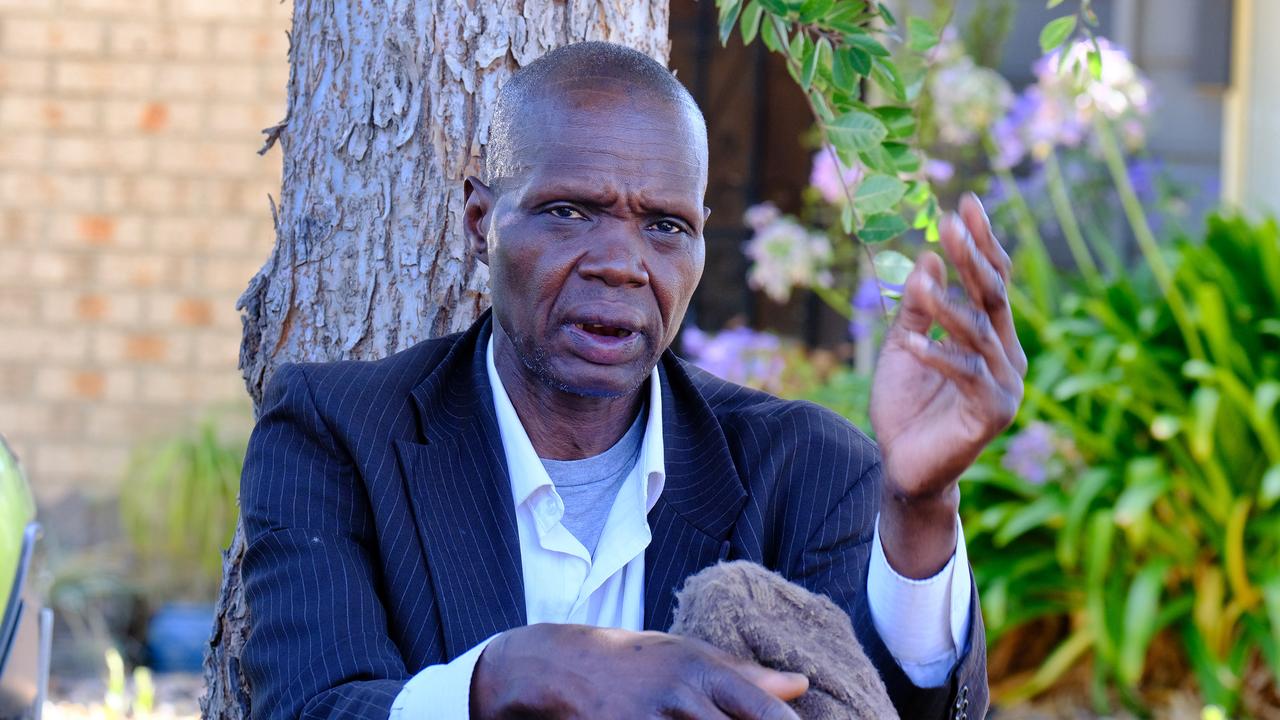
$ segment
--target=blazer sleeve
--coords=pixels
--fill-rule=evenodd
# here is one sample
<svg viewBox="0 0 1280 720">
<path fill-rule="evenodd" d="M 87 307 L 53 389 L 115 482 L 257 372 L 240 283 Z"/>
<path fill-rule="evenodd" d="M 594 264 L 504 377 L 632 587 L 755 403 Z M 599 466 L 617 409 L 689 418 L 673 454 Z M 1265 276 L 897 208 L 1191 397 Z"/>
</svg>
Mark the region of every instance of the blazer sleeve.
<svg viewBox="0 0 1280 720">
<path fill-rule="evenodd" d="M 851 480 L 843 494 L 831 504 L 825 515 L 817 508 L 809 516 L 820 521 L 806 530 L 808 539 L 793 560 L 789 578 L 812 591 L 826 595 L 847 612 L 865 652 L 878 669 L 898 713 L 903 719 L 962 720 L 985 717 L 988 701 L 985 637 L 976 587 L 972 591 L 970 631 L 967 644 L 946 683 L 937 688 L 919 688 L 904 673 L 875 629 L 868 602 L 866 586 L 875 521 L 878 513 L 882 480 L 878 449 L 850 425 L 843 430 L 827 427 L 820 442 L 811 442 L 791 471 L 806 473 L 808 483 L 830 483 L 843 475 Z"/>
<path fill-rule="evenodd" d="M 247 682 L 252 717 L 276 719 L 353 717 L 387 719 L 391 705 L 409 677 L 400 653 L 387 635 L 385 611 L 378 592 L 372 551 L 373 517 L 354 466 L 317 410 L 303 366 L 287 365 L 278 368 L 264 396 L 263 411 L 250 439 L 241 482 L 242 519 L 247 545 L 241 569 L 249 613 L 249 633 L 240 662 Z"/>
</svg>

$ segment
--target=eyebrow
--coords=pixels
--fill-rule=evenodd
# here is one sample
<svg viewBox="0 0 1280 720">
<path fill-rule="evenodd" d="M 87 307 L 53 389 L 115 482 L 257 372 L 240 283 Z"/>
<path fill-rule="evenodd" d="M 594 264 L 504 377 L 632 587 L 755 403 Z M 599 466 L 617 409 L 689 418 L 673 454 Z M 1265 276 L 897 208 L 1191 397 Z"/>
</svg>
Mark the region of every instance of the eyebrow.
<svg viewBox="0 0 1280 720">
<path fill-rule="evenodd" d="M 615 188 L 608 186 L 592 187 L 564 184 L 544 184 L 531 189 L 523 199 L 526 206 L 538 205 L 558 199 L 570 200 L 600 207 L 608 206 L 618 202 L 620 194 Z M 691 207 L 685 208 L 681 202 L 643 194 L 633 199 L 643 212 L 681 217 L 692 223 L 696 218 L 686 216 L 697 215 Z"/>
</svg>

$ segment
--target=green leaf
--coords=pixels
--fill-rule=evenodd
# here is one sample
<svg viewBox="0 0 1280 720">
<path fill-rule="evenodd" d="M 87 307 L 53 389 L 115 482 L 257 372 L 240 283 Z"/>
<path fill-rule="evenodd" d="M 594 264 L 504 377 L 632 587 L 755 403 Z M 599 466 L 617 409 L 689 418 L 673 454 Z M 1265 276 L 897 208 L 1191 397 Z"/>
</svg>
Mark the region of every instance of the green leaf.
<svg viewBox="0 0 1280 720">
<path fill-rule="evenodd" d="M 884 123 L 888 131 L 888 136 L 896 138 L 910 138 L 916 131 L 917 122 L 913 109 L 908 107 L 890 106 L 881 106 L 873 109 L 874 114 Z"/>
<path fill-rule="evenodd" d="M 908 102 L 907 90 L 897 69 L 892 63 L 880 60 L 874 60 L 872 70 L 869 75 L 874 82 L 891 94 L 894 99 L 900 102 Z"/>
<path fill-rule="evenodd" d="M 865 76 L 870 73 L 872 65 L 872 55 L 865 50 L 856 46 L 849 46 L 848 49 L 850 65 L 857 74 L 861 76 Z"/>
<path fill-rule="evenodd" d="M 776 27 L 771 17 L 764 17 L 760 32 L 761 40 L 770 51 L 778 53 L 781 49 L 781 38 L 778 36 Z M 766 0 L 759 0 L 763 5 Z"/>
<path fill-rule="evenodd" d="M 854 195 L 854 205 L 858 212 L 864 215 L 870 215 L 893 209 L 906 192 L 906 184 L 897 178 L 889 175 L 872 175 L 863 179 Z"/>
<path fill-rule="evenodd" d="M 892 159 L 895 170 L 899 173 L 909 174 L 918 171 L 921 165 L 920 155 L 904 143 L 894 142 L 885 142 L 883 147 Z"/>
<path fill-rule="evenodd" d="M 799 64 L 803 65 L 805 59 L 806 49 L 812 47 L 806 35 L 803 31 L 797 31 L 791 38 L 787 50 L 789 57 Z"/>
<path fill-rule="evenodd" d="M 1047 9 L 1052 9 L 1056 7 L 1064 2 L 1064 0 L 1048 0 Z"/>
<path fill-rule="evenodd" d="M 742 10 L 740 27 L 743 43 L 745 45 L 750 45 L 759 31 L 763 10 L 759 0 L 753 0 Z"/>
<path fill-rule="evenodd" d="M 864 31 L 859 30 L 858 32 L 845 33 L 844 40 L 850 47 L 856 47 L 875 57 L 889 57 L 891 52 L 881 43 L 869 34 Z"/>
<path fill-rule="evenodd" d="M 852 234 L 854 230 L 855 218 L 854 210 L 852 205 L 845 203 L 841 209 L 840 221 L 842 229 L 845 234 Z"/>
<path fill-rule="evenodd" d="M 821 18 L 829 12 L 835 4 L 835 0 L 806 0 L 799 8 L 799 15 L 802 22 L 810 23 Z"/>
<path fill-rule="evenodd" d="M 899 252 L 891 250 L 881 250 L 874 254 L 873 263 L 876 276 L 881 283 L 891 285 L 903 285 L 914 266 L 914 261 Z"/>
<path fill-rule="evenodd" d="M 868 169 L 877 173 L 888 175 L 897 175 L 897 169 L 893 158 L 882 144 L 878 144 L 856 154 L 858 158 Z"/>
<path fill-rule="evenodd" d="M 1069 15 L 1050 21 L 1042 30 L 1039 37 L 1040 48 L 1044 53 L 1048 53 L 1061 46 L 1074 31 L 1077 24 L 1077 15 Z"/>
<path fill-rule="evenodd" d="M 882 1 L 881 3 L 878 3 L 878 11 L 883 20 L 890 26 L 896 26 L 897 22 L 895 17 Z"/>
<path fill-rule="evenodd" d="M 993 537 L 993 543 L 998 547 L 1004 547 L 1017 538 L 1039 526 L 1060 523 L 1062 515 L 1062 507 L 1060 499 L 1052 495 L 1045 495 L 1024 506 L 1010 515 Z"/>
<path fill-rule="evenodd" d="M 1189 445 L 1193 457 L 1202 462 L 1207 461 L 1213 453 L 1214 445 L 1214 432 L 1221 396 L 1216 389 L 1208 387 L 1200 387 L 1192 395 L 1191 402 L 1193 414 L 1193 420 L 1189 435 Z"/>
<path fill-rule="evenodd" d="M 801 84 L 803 89 L 807 91 L 812 85 L 813 79 L 818 69 L 823 63 L 825 55 L 830 52 L 830 43 L 825 37 L 821 37 L 815 46 L 806 46 L 806 55 L 802 73 Z"/>
<path fill-rule="evenodd" d="M 764 9 L 772 14 L 785 19 L 789 11 L 786 3 L 781 0 L 759 0 Z"/>
<path fill-rule="evenodd" d="M 860 151 L 879 146 L 888 134 L 887 128 L 875 115 L 857 110 L 853 110 L 838 117 L 827 127 L 828 136 L 837 150 L 852 151 Z"/>
<path fill-rule="evenodd" d="M 1064 401 L 1081 394 L 1086 393 L 1101 387 L 1105 387 L 1114 383 L 1114 378 L 1110 375 L 1099 373 L 1082 373 L 1065 379 L 1054 387 L 1052 395 L 1055 400 Z"/>
<path fill-rule="evenodd" d="M 847 47 L 843 47 L 835 50 L 832 69 L 833 75 L 833 83 L 836 89 L 853 93 L 860 78 L 860 74 L 855 68 L 851 60 L 851 56 L 855 49 Z"/>
<path fill-rule="evenodd" d="M 1280 498 L 1280 463 L 1272 466 L 1263 474 L 1260 486 L 1259 499 L 1259 506 L 1263 509 L 1270 509 Z"/>
<path fill-rule="evenodd" d="M 1158 628 L 1159 602 L 1168 569 L 1168 563 L 1163 561 L 1152 561 L 1140 570 L 1130 586 L 1124 612 L 1123 640 L 1120 645 L 1119 672 L 1122 681 L 1130 687 L 1136 687 L 1141 678 L 1148 646 Z"/>
<path fill-rule="evenodd" d="M 828 27 L 839 32 L 846 33 L 864 32 L 863 27 L 870 16 L 863 15 L 865 8 L 861 3 L 851 2 L 838 2 L 822 21 Z"/>
<path fill-rule="evenodd" d="M 742 0 L 727 0 L 725 4 L 721 6 L 719 20 L 719 37 L 722 45 L 726 44 L 731 33 L 738 20 L 739 15 L 742 9 Z"/>
<path fill-rule="evenodd" d="M 1102 74 L 1102 60 L 1101 53 L 1095 48 L 1089 51 L 1087 55 L 1087 63 L 1089 72 L 1094 80 L 1101 80 Z"/>
<path fill-rule="evenodd" d="M 877 243 L 890 240 L 900 235 L 908 229 L 907 223 L 898 214 L 883 213 L 873 215 L 867 218 L 859 232 L 859 238 L 863 241 L 869 243 Z"/>
<path fill-rule="evenodd" d="M 927 21 L 919 17 L 910 17 L 907 22 L 908 28 L 907 44 L 910 49 L 917 52 L 926 52 L 936 46 L 939 41 L 938 31 Z"/>
</svg>

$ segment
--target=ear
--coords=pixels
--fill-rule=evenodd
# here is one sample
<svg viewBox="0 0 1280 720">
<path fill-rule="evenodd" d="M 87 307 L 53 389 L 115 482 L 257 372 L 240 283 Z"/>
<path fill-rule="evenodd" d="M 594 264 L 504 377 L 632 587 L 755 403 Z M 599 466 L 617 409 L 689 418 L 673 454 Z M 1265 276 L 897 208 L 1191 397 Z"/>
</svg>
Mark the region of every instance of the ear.
<svg viewBox="0 0 1280 720">
<path fill-rule="evenodd" d="M 495 202 L 494 194 L 491 189 L 475 176 L 468 176 L 464 182 L 464 206 L 463 229 L 470 249 L 484 264 L 489 265 L 487 236 L 490 225 Z"/>
</svg>

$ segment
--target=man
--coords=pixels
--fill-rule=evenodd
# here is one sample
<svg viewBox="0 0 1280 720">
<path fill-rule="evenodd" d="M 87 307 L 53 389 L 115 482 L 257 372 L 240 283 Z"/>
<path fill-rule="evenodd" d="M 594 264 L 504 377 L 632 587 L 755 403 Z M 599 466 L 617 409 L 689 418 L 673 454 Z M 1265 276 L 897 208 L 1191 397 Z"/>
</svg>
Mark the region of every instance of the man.
<svg viewBox="0 0 1280 720">
<path fill-rule="evenodd" d="M 871 410 L 880 448 L 839 417 L 810 404 L 787 402 L 724 382 L 685 364 L 668 351 L 703 269 L 707 150 L 705 124 L 693 100 L 666 69 L 639 53 L 599 42 L 559 48 L 517 73 L 502 90 L 493 117 L 483 179 L 467 179 L 464 225 L 471 247 L 490 268 L 493 306 L 468 332 L 422 343 L 379 362 L 282 367 L 271 382 L 247 457 L 241 503 L 248 545 L 242 570 L 253 624 L 242 658 L 256 717 L 484 718 L 794 718 L 784 701 L 806 691 L 805 678 L 734 661 L 705 644 L 664 634 L 672 619 L 674 594 L 686 577 L 725 558 L 756 560 L 845 608 L 903 718 L 982 717 L 987 703 L 982 625 L 959 531 L 956 478 L 1017 411 L 1025 366 L 1004 296 L 1009 264 L 973 198 L 943 227 L 942 241 L 967 290 L 968 301 L 949 299 L 942 259 L 925 252 L 910 277 L 875 380 Z M 927 339 L 934 322 L 949 333 L 946 342 Z"/>
</svg>

